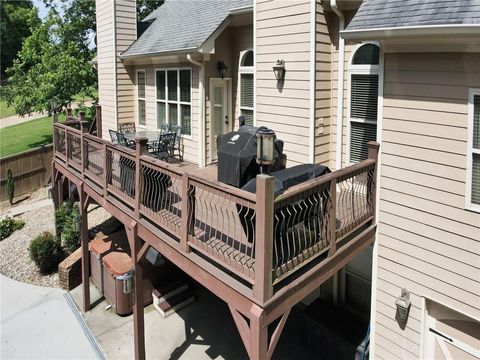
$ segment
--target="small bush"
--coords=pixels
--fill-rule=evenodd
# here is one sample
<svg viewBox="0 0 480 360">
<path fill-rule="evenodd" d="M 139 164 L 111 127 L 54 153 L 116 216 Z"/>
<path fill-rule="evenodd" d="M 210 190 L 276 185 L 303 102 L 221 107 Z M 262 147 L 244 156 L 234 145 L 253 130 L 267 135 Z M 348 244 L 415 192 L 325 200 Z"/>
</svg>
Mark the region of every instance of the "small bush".
<svg viewBox="0 0 480 360">
<path fill-rule="evenodd" d="M 76 223 L 79 218 L 79 210 L 77 205 L 75 204 L 72 209 L 68 218 L 63 227 L 62 237 L 63 245 L 69 254 L 73 252 L 80 247 L 81 242 L 80 239 L 80 232 L 77 230 L 78 226 Z"/>
<path fill-rule="evenodd" d="M 14 193 L 15 188 L 12 170 L 9 167 L 7 170 L 7 192 L 10 205 L 14 204 L 13 203 Z"/>
<path fill-rule="evenodd" d="M 8 237 L 15 231 L 21 229 L 25 224 L 24 220 L 19 219 L 15 219 L 7 216 L 6 218 L 0 221 L 0 240 L 6 239 Z"/>
<path fill-rule="evenodd" d="M 39 269 L 41 273 L 47 273 L 55 269 L 63 258 L 63 252 L 57 241 L 54 236 L 51 232 L 45 231 L 34 239 L 29 246 L 29 251 L 30 257 L 35 263 Z"/>
<path fill-rule="evenodd" d="M 65 201 L 67 202 L 63 202 L 55 213 L 55 222 L 57 230 L 57 234 L 61 234 L 62 233 L 65 226 L 69 220 L 70 219 L 74 203 L 70 201 Z"/>
</svg>

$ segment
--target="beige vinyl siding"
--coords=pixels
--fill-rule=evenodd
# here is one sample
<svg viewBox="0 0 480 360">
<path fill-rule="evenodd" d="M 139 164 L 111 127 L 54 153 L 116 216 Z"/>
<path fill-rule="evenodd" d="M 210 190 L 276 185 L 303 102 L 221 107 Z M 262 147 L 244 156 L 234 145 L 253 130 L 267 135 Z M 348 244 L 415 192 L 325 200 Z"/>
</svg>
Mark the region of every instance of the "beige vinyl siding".
<svg viewBox="0 0 480 360">
<path fill-rule="evenodd" d="M 285 142 L 285 152 L 288 158 L 287 165 L 292 166 L 297 164 L 309 162 L 310 107 L 309 103 L 310 93 L 310 46 L 311 0 L 287 0 L 283 1 L 256 1 L 256 61 L 255 66 L 256 86 L 255 117 L 257 126 L 267 126 L 275 130 L 277 136 Z M 277 83 L 272 68 L 277 59 L 285 59 L 286 71 L 284 86 L 282 90 L 277 89 Z"/>
<path fill-rule="evenodd" d="M 122 62 L 119 57 L 136 39 L 136 5 L 134 1 L 126 0 L 115 0 L 116 41 L 117 77 L 117 123 L 130 122 L 136 121 L 136 115 L 134 111 L 135 93 L 134 94 L 135 74 L 132 67 L 126 67 Z"/>
<path fill-rule="evenodd" d="M 116 128 L 116 121 L 115 114 L 116 108 L 115 85 L 115 60 L 114 33 L 113 2 L 106 0 L 100 0 L 96 2 L 97 41 L 98 79 L 99 103 L 102 107 L 102 134 L 105 139 L 109 139 L 108 129 Z"/>
<path fill-rule="evenodd" d="M 465 314 L 478 319 L 480 315 L 480 214 L 464 209 L 465 198 L 468 89 L 480 85 L 480 54 L 468 53 L 414 53 L 394 54 L 386 53 L 385 58 L 384 103 L 383 111 L 381 180 L 378 237 L 378 250 L 376 306 L 376 357 L 387 359 L 394 358 L 409 359 L 421 357 L 422 327 L 422 298 L 432 299 Z M 406 328 L 402 331 L 395 319 L 395 300 L 404 286 L 411 292 L 412 306 Z"/>
<path fill-rule="evenodd" d="M 199 68 L 187 62 L 177 63 L 151 65 L 153 64 L 143 65 L 137 65 L 131 70 L 135 73 L 138 70 L 146 70 L 146 92 L 145 96 L 146 108 L 146 124 L 145 128 L 148 130 L 157 130 L 156 107 L 155 69 L 180 68 L 187 68 L 191 70 L 192 78 L 191 105 L 192 116 L 191 120 L 192 132 L 192 136 L 184 136 L 182 140 L 182 149 L 184 160 L 194 163 L 198 163 L 199 145 L 199 131 L 198 127 L 199 109 L 198 103 L 199 103 L 198 85 L 199 79 Z M 137 110 L 136 100 L 132 102 L 135 114 Z M 134 91 L 136 95 L 136 89 Z"/>
<path fill-rule="evenodd" d="M 333 14 L 327 14 L 324 10 L 321 1 L 317 1 L 316 8 L 316 27 L 315 40 L 316 44 L 315 65 L 315 154 L 314 162 L 329 165 L 331 153 L 330 145 L 331 102 L 331 55 L 332 49 L 330 37 L 330 25 Z"/>
</svg>

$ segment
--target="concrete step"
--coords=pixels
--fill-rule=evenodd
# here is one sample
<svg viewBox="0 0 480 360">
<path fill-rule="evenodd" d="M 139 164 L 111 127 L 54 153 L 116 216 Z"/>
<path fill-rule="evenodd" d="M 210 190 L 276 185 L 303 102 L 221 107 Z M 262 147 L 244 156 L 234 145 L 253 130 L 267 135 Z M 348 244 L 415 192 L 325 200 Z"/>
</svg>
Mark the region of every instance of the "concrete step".
<svg viewBox="0 0 480 360">
<path fill-rule="evenodd" d="M 189 286 L 185 279 L 181 278 L 177 278 L 169 282 L 154 290 L 153 290 L 152 294 L 153 298 L 157 300 L 159 303 L 164 301 L 182 292 L 188 290 Z"/>
<path fill-rule="evenodd" d="M 194 301 L 195 298 L 192 292 L 187 288 L 179 293 L 166 299 L 162 301 L 158 301 L 158 299 L 155 295 L 153 298 L 154 307 L 159 311 L 163 318 L 165 318 L 174 313 L 178 311 Z"/>
</svg>

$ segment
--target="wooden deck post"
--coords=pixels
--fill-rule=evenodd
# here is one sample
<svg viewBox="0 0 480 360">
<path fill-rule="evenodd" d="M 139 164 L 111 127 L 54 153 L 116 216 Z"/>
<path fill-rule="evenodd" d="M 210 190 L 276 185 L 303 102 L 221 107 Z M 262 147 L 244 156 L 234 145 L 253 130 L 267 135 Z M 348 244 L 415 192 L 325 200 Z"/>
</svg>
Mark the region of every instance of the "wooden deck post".
<svg viewBox="0 0 480 360">
<path fill-rule="evenodd" d="M 96 104 L 96 129 L 97 133 L 96 134 L 98 138 L 102 138 L 102 109 L 101 105 Z"/>
<path fill-rule="evenodd" d="M 272 281 L 273 233 L 274 199 L 274 187 L 275 185 L 274 178 L 265 174 L 257 175 L 256 182 L 257 186 L 256 216 L 255 263 L 255 280 L 253 288 L 253 294 L 256 299 L 263 303 L 272 297 L 273 292 Z"/>
<path fill-rule="evenodd" d="M 138 220 L 140 218 L 140 214 L 141 190 L 141 182 L 140 159 L 141 156 L 147 153 L 147 148 L 148 138 L 144 137 L 136 137 L 135 140 L 136 145 L 135 164 L 135 199 L 134 208 L 135 216 Z"/>
<path fill-rule="evenodd" d="M 83 293 L 83 311 L 86 312 L 90 309 L 90 291 L 89 287 L 90 263 L 89 252 L 88 245 L 89 247 L 88 228 L 88 199 L 87 195 L 84 190 L 84 185 L 82 182 L 78 188 L 80 201 L 79 206 L 81 223 L 80 224 L 81 250 L 82 279 Z"/>
<path fill-rule="evenodd" d="M 85 118 L 85 112 L 81 111 L 83 112 L 80 112 L 80 140 L 81 162 L 81 175 L 83 179 L 84 177 L 84 170 L 86 166 L 88 158 L 88 149 L 85 149 L 85 145 L 83 137 L 84 133 L 88 131 L 87 124 L 88 126 L 88 122 L 84 120 Z"/>
<path fill-rule="evenodd" d="M 378 183 L 377 179 L 378 167 L 378 157 L 380 144 L 374 141 L 370 141 L 368 144 L 368 155 L 369 159 L 375 159 L 375 165 L 372 177 L 373 178 L 368 180 L 371 181 L 368 185 L 367 196 L 367 203 L 375 209 L 376 201 L 376 184 Z M 372 222 L 375 223 L 376 219 L 375 220 L 376 211 L 374 211 L 373 216 Z"/>
<path fill-rule="evenodd" d="M 181 197 L 182 201 L 181 208 L 181 225 L 180 242 L 180 246 L 184 252 L 190 252 L 190 248 L 188 244 L 188 236 L 192 233 L 193 229 L 195 205 L 194 206 L 195 198 L 194 194 L 189 194 L 189 179 L 187 175 L 182 175 L 182 184 Z"/>
<path fill-rule="evenodd" d="M 328 228 L 329 236 L 329 249 L 328 256 L 333 256 L 336 251 L 336 212 L 337 208 L 336 197 L 336 187 L 337 183 L 335 178 L 330 181 L 329 191 L 331 208 L 329 210 L 329 230 Z"/>
<path fill-rule="evenodd" d="M 134 221 L 126 227 L 127 235 L 131 248 L 132 263 L 135 271 L 134 286 L 134 304 L 133 308 L 134 322 L 134 337 L 135 359 L 138 360 L 145 360 L 145 340 L 144 317 L 143 286 L 143 269 L 139 262 L 139 253 L 141 249 L 141 242 L 138 236 L 138 224 Z"/>
<path fill-rule="evenodd" d="M 257 305 L 253 304 L 251 309 L 250 326 L 250 333 L 251 337 L 250 342 L 250 360 L 267 360 L 268 348 L 269 347 L 268 340 L 268 324 L 265 323 L 265 315 L 264 310 Z"/>
</svg>

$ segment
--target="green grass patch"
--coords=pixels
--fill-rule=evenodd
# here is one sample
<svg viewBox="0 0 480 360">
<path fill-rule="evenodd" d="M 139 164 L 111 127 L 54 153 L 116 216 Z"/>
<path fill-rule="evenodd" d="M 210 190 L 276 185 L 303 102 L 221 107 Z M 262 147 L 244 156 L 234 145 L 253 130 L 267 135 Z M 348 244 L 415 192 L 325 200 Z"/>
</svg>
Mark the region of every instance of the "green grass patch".
<svg viewBox="0 0 480 360">
<path fill-rule="evenodd" d="M 38 119 L 0 129 L 0 157 L 3 157 L 28 150 L 41 146 L 43 144 L 48 144 L 52 143 L 52 120 L 49 116 Z M 66 118 L 63 114 L 58 117 L 62 121 Z"/>
<path fill-rule="evenodd" d="M 15 110 L 13 107 L 9 107 L 6 102 L 2 99 L 0 99 L 0 119 L 2 119 L 16 114 Z"/>
</svg>

